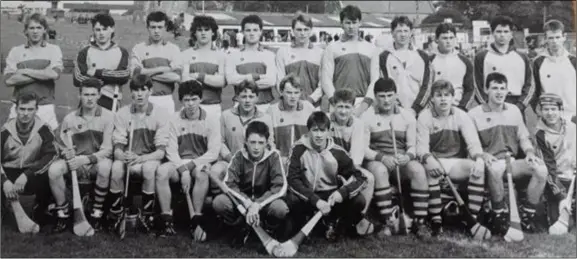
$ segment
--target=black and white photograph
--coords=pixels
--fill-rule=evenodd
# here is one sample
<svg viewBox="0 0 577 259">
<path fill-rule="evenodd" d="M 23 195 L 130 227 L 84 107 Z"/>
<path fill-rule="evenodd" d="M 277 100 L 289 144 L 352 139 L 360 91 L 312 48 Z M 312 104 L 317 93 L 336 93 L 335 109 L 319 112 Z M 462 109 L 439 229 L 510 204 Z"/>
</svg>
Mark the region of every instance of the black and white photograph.
<svg viewBox="0 0 577 259">
<path fill-rule="evenodd" d="M 385 258 L 577 258 L 576 176 L 577 172 L 577 4 L 576 0 L 506 1 L 199 1 L 60 1 L 0 1 L 0 155 L 1 197 L 0 258 L 252 258 L 256 257 Z"/>
</svg>

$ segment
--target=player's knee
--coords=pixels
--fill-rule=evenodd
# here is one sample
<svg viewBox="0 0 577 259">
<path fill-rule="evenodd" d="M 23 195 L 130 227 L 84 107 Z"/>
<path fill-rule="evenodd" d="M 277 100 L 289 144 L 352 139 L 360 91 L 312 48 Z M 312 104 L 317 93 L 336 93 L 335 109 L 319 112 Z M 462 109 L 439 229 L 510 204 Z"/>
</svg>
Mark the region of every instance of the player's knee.
<svg viewBox="0 0 577 259">
<path fill-rule="evenodd" d="M 114 161 L 112 164 L 111 174 L 110 178 L 113 180 L 122 180 L 122 179 L 124 175 L 124 163 L 120 161 Z"/>
<path fill-rule="evenodd" d="M 99 160 L 97 166 L 97 177 L 105 179 L 107 179 L 110 177 L 112 168 L 112 160 L 108 159 L 101 159 L 103 160 Z"/>
<path fill-rule="evenodd" d="M 277 199 L 272 202 L 269 206 L 269 215 L 277 219 L 284 219 L 289 213 L 289 208 L 287 204 L 282 200 L 281 199 Z"/>
<path fill-rule="evenodd" d="M 228 196 L 224 194 L 220 194 L 213 199 L 212 206 L 214 210 L 217 214 L 221 215 L 228 211 L 232 211 L 233 207 L 233 206 L 232 202 Z"/>
<path fill-rule="evenodd" d="M 159 162 L 157 161 L 146 161 L 142 166 L 142 175 L 144 180 L 147 181 L 154 181 L 156 172 L 159 166 Z"/>
<path fill-rule="evenodd" d="M 60 159 L 51 164 L 48 170 L 48 176 L 50 180 L 54 180 L 59 178 L 63 176 L 61 175 L 64 175 L 68 169 L 68 168 L 65 161 Z"/>
<path fill-rule="evenodd" d="M 209 175 L 203 172 L 197 171 L 196 173 L 195 171 L 194 179 L 196 184 L 208 185 L 209 181 Z"/>
<path fill-rule="evenodd" d="M 500 166 L 495 163 L 494 163 L 486 168 L 486 175 L 488 179 L 497 180 L 502 179 L 502 178 L 504 174 L 504 170 L 502 170 L 501 166 Z"/>
<path fill-rule="evenodd" d="M 534 177 L 540 181 L 546 181 L 548 176 L 548 171 L 546 166 L 541 164 L 534 168 Z"/>
<path fill-rule="evenodd" d="M 428 185 L 428 181 L 426 172 L 424 168 L 419 162 L 415 161 L 411 161 L 407 163 L 406 168 L 406 169 L 411 180 L 414 181 L 421 183 L 427 183 Z"/>
<path fill-rule="evenodd" d="M 159 182 L 163 182 L 168 181 L 171 169 L 173 169 L 173 167 L 169 164 L 171 163 L 164 163 L 158 167 L 155 177 L 156 181 Z"/>
</svg>

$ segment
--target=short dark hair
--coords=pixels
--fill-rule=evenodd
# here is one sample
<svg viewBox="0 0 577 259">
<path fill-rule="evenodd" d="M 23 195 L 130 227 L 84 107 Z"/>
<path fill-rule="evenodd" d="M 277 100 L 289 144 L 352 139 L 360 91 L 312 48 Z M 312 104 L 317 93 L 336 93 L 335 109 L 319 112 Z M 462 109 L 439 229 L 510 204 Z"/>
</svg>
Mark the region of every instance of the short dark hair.
<svg viewBox="0 0 577 259">
<path fill-rule="evenodd" d="M 129 87 L 131 91 L 134 91 L 145 88 L 149 90 L 152 89 L 153 83 L 152 85 L 152 81 L 149 76 L 139 74 L 134 76 L 130 82 Z"/>
<path fill-rule="evenodd" d="M 330 129 L 330 119 L 324 112 L 320 111 L 316 111 L 311 114 L 307 120 L 307 126 L 308 130 L 310 130 L 314 127 L 318 127 L 320 129 L 326 130 Z"/>
<path fill-rule="evenodd" d="M 354 21 L 356 20 L 361 21 L 362 19 L 362 13 L 360 9 L 356 6 L 352 5 L 348 5 L 342 9 L 339 15 L 341 24 L 343 22 L 345 18 L 350 19 L 348 20 Z"/>
<path fill-rule="evenodd" d="M 503 83 L 507 84 L 508 83 L 507 78 L 504 74 L 498 72 L 494 72 L 489 74 L 488 73 L 485 84 L 485 89 L 488 89 L 490 83 L 493 82 L 499 83 Z"/>
<path fill-rule="evenodd" d="M 391 23 L 391 32 L 395 30 L 399 25 L 403 24 L 407 25 L 410 29 L 413 29 L 413 24 L 411 20 L 406 16 L 396 16 Z"/>
<path fill-rule="evenodd" d="M 235 88 L 236 95 L 238 95 L 245 90 L 250 90 L 257 95 L 258 95 L 258 87 L 255 82 L 243 81 L 236 87 Z"/>
<path fill-rule="evenodd" d="M 563 23 L 558 20 L 554 19 L 546 22 L 543 27 L 543 32 L 552 31 L 556 31 L 561 30 L 559 31 L 564 32 L 564 27 Z"/>
<path fill-rule="evenodd" d="M 268 142 L 268 140 L 270 136 L 269 128 L 267 124 L 261 121 L 256 120 L 249 123 L 245 131 L 245 139 L 248 139 L 251 134 L 256 134 L 260 136 L 265 138 Z"/>
<path fill-rule="evenodd" d="M 154 11 L 147 15 L 146 22 L 146 26 L 148 27 L 150 26 L 150 22 L 160 22 L 165 21 L 165 25 L 168 30 L 169 17 L 163 12 L 161 11 Z"/>
<path fill-rule="evenodd" d="M 515 25 L 511 17 L 507 16 L 498 16 L 492 20 L 490 24 L 491 32 L 494 32 L 497 26 L 501 25 L 502 26 L 509 26 L 509 27 L 512 32 L 515 28 Z"/>
<path fill-rule="evenodd" d="M 374 89 L 374 94 L 376 94 L 380 92 L 388 92 L 392 91 L 396 93 L 397 92 L 397 88 L 396 84 L 394 80 L 390 78 L 380 78 L 375 82 Z"/>
<path fill-rule="evenodd" d="M 200 16 L 195 16 L 191 24 L 190 31 L 190 36 L 193 41 L 197 41 L 195 33 L 199 28 L 206 27 L 212 30 L 213 34 L 212 37 L 212 41 L 215 41 L 217 37 L 218 29 L 219 28 L 215 20 L 212 16 L 208 16 L 202 15 Z"/>
<path fill-rule="evenodd" d="M 100 14 L 96 14 L 91 20 L 92 28 L 94 28 L 96 24 L 96 23 L 100 23 L 102 26 L 106 28 L 115 26 L 115 22 L 113 18 L 113 17 L 108 14 L 98 13 Z M 113 39 L 115 35 L 114 31 L 111 35 L 111 39 Z"/>
<path fill-rule="evenodd" d="M 431 87 L 431 99 L 434 94 L 434 93 L 439 91 L 448 90 L 450 94 L 454 96 L 455 93 L 454 88 L 454 87 L 450 81 L 444 80 L 441 79 L 434 82 Z"/>
<path fill-rule="evenodd" d="M 286 84 L 289 83 L 295 88 L 303 90 L 302 89 L 302 85 L 299 78 L 293 73 L 291 73 L 286 76 L 280 81 L 279 86 L 281 92 L 284 91 L 285 87 Z"/>
<path fill-rule="evenodd" d="M 202 89 L 202 85 L 199 81 L 195 80 L 190 80 L 184 82 L 179 85 L 178 92 L 179 100 L 182 101 L 182 100 L 186 95 L 195 96 L 195 95 L 202 99 L 203 93 Z"/>
<path fill-rule="evenodd" d="M 306 26 L 311 28 L 313 27 L 313 23 L 311 18 L 310 16 L 305 14 L 300 11 L 298 11 L 293 19 L 292 18 L 291 26 L 294 30 L 294 28 L 297 22 L 301 22 L 302 23 Z"/>
<path fill-rule="evenodd" d="M 103 82 L 100 80 L 96 78 L 88 78 L 80 83 L 80 87 L 79 88 L 80 92 L 82 92 L 82 89 L 85 88 L 95 88 L 99 91 L 100 91 L 103 85 Z"/>
<path fill-rule="evenodd" d="M 241 29 L 244 31 L 245 26 L 247 23 L 258 24 L 260 29 L 262 30 L 263 26 L 263 20 L 257 15 L 248 15 L 243 18 L 241 22 Z"/>
<path fill-rule="evenodd" d="M 16 107 L 17 107 L 21 104 L 25 104 L 34 101 L 36 102 L 36 105 L 34 106 L 38 107 L 39 98 L 37 94 L 33 92 L 24 92 L 22 93 L 17 95 L 15 102 Z"/>
<path fill-rule="evenodd" d="M 351 90 L 345 88 L 343 89 L 338 90 L 334 93 L 332 103 L 333 101 L 333 105 L 335 105 L 339 102 L 343 102 L 352 104 L 354 105 L 355 100 L 356 96 L 355 95 Z"/>
<path fill-rule="evenodd" d="M 456 29 L 454 25 L 450 23 L 442 23 L 438 25 L 435 31 L 435 37 L 438 38 L 439 38 L 440 34 L 441 34 L 447 33 L 452 32 L 456 37 L 457 33 Z"/>
</svg>

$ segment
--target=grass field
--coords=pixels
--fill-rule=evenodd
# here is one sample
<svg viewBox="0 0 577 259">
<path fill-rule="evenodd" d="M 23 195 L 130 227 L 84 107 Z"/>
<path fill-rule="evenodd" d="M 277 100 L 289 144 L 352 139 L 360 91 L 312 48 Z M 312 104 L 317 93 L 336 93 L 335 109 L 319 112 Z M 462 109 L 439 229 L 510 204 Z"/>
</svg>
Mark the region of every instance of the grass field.
<svg viewBox="0 0 577 259">
<path fill-rule="evenodd" d="M 91 238 L 79 238 L 70 233 L 55 235 L 41 234 L 37 236 L 18 235 L 14 222 L 9 220 L 1 226 L 1 239 L 0 258 L 11 257 L 261 257 L 266 256 L 257 242 L 241 249 L 233 249 L 221 237 L 202 244 L 193 244 L 185 231 L 180 231 L 178 236 L 168 238 L 158 238 L 142 235 L 129 235 L 124 241 L 105 233 L 99 233 Z M 472 241 L 460 233 L 448 232 L 442 237 L 426 242 L 418 241 L 409 236 L 388 238 L 380 241 L 375 235 L 365 238 L 345 238 L 335 244 L 327 243 L 323 238 L 315 237 L 305 243 L 296 256 L 303 257 L 571 257 L 576 258 L 576 233 L 574 229 L 570 234 L 559 237 L 552 237 L 545 234 L 526 235 L 525 241 L 519 243 L 509 244 L 502 241 L 490 241 L 482 243 Z M 89 25 L 72 25 L 66 22 L 55 25 L 59 35 L 56 43 L 61 46 L 65 59 L 73 59 L 89 35 Z M 64 73 L 57 83 L 56 95 L 57 113 L 59 121 L 77 104 L 77 92 L 72 83 L 72 76 Z M 0 52 L 4 59 L 11 47 L 25 41 L 22 35 L 22 25 L 14 20 L 9 20 L 1 18 Z M 121 45 L 130 49 L 135 43 L 146 39 L 146 33 L 142 25 L 133 25 L 128 21 L 117 21 L 116 39 Z M 12 91 L 4 85 L 0 75 L 0 124 L 6 120 L 10 105 L 9 101 Z M 231 107 L 232 88 L 228 87 L 224 92 L 224 108 Z M 31 197 L 24 197 L 24 208 L 31 213 Z M 176 43 L 182 48 L 186 46 L 186 39 L 182 38 Z M 123 93 L 128 94 L 126 86 Z"/>
</svg>

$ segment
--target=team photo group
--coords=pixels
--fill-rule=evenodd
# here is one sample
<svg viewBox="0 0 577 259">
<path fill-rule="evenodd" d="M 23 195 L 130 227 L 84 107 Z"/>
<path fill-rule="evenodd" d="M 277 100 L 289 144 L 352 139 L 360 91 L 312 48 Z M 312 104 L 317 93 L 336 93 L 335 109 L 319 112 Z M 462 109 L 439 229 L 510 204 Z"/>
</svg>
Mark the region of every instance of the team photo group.
<svg viewBox="0 0 577 259">
<path fill-rule="evenodd" d="M 457 30 L 452 23 L 440 23 L 435 30 L 436 49 L 432 55 L 414 46 L 412 21 L 406 16 L 396 16 L 389 25 L 393 41 L 390 47 L 382 50 L 358 35 L 363 15 L 358 7 L 350 5 L 340 10 L 341 36 L 323 48 L 310 41 L 314 22 L 307 14 L 297 13 L 292 21 L 292 44 L 276 49 L 261 43 L 264 22 L 257 14 L 243 17 L 240 27 L 244 40 L 239 49 L 224 51 L 216 47 L 218 24 L 212 16 L 195 16 L 190 27 L 190 46 L 182 50 L 168 39 L 167 27 L 170 19 L 163 11 L 153 11 L 145 18 L 149 39 L 132 47 L 115 44 L 115 20 L 109 14 L 96 14 L 90 21 L 92 37 L 89 45 L 79 49 L 74 61 L 73 82 L 80 103 L 59 122 L 55 110 L 55 87 L 64 69 L 61 48 L 47 41 L 48 23 L 42 14 L 32 14 L 22 22 L 27 41 L 12 48 L 6 58 L 3 80 L 14 92 L 8 121 L 1 128 L 0 150 L 2 189 L 2 210 L 14 217 L 19 233 L 55 235 L 68 231 L 80 236 L 116 235 L 123 240 L 131 227 L 158 238 L 177 235 L 175 200 L 184 200 L 186 224 L 192 242 L 207 242 L 214 236 L 215 225 L 224 228 L 232 244 L 243 246 L 249 239 L 259 240 L 269 256 L 293 257 L 309 235 L 318 235 L 333 243 L 345 236 L 356 238 L 372 235 L 384 240 L 408 234 L 425 243 L 457 228 L 474 240 L 522 241 L 525 233 L 566 234 L 575 227 L 576 109 L 576 59 L 565 47 L 565 25 L 554 19 L 544 23 L 546 51 L 532 59 L 513 46 L 514 20 L 502 15 L 489 22 L 494 41 L 471 60 L 456 50 Z M 234 87 L 233 108 L 222 107 L 224 87 Z M 26 213 L 20 202 L 20 196 L 34 194 L 33 213 Z M 527 110 L 536 114 L 536 124 L 529 128 Z M 79 188 L 87 180 L 90 188 Z"/>
</svg>

